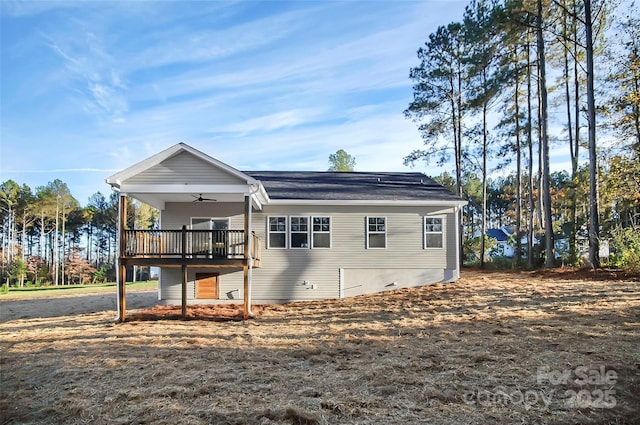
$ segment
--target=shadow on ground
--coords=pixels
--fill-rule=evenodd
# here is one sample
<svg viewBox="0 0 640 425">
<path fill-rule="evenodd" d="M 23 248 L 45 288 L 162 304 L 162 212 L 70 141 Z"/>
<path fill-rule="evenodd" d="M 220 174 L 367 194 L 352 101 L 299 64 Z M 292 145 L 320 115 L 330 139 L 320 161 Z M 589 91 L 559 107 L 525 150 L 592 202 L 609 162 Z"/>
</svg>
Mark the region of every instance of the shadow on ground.
<svg viewBox="0 0 640 425">
<path fill-rule="evenodd" d="M 13 300 L 0 301 L 0 322 L 22 319 L 43 318 L 85 314 L 111 310 L 116 314 L 116 294 L 105 294 L 79 295 L 43 299 Z M 147 291 L 128 292 L 127 297 L 127 309 L 152 308 L 157 302 L 157 290 Z"/>
</svg>

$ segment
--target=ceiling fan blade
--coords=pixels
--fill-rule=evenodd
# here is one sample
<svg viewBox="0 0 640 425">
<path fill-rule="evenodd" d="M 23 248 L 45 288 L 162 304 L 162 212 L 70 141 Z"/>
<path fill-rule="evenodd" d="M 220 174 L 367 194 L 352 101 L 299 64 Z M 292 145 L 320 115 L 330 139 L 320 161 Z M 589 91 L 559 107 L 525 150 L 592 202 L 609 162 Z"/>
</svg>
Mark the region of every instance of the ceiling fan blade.
<svg viewBox="0 0 640 425">
<path fill-rule="evenodd" d="M 195 199 L 191 202 L 197 202 L 212 201 L 214 202 L 218 200 L 211 198 L 204 198 L 201 193 L 198 196 L 192 195 Z"/>
</svg>

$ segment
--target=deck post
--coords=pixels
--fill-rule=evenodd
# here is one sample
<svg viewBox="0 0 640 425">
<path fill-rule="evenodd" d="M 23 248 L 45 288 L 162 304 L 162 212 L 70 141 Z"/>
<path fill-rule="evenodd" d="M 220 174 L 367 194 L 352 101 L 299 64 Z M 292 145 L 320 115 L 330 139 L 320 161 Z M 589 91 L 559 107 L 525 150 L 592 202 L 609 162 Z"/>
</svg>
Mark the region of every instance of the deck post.
<svg viewBox="0 0 640 425">
<path fill-rule="evenodd" d="M 125 231 L 127 228 L 127 195 L 121 193 L 119 197 L 119 230 L 118 261 L 119 265 L 118 282 L 118 318 L 119 322 L 124 322 L 126 317 L 126 267 L 123 263 L 123 259 L 126 249 Z"/>
<path fill-rule="evenodd" d="M 181 267 L 182 275 L 182 307 L 181 314 L 182 312 L 182 317 L 184 320 L 187 316 L 187 278 L 188 280 L 187 273 L 187 265 L 183 263 Z"/>
<path fill-rule="evenodd" d="M 182 240 L 181 242 L 182 246 L 181 250 L 182 256 L 181 273 L 182 279 L 181 308 L 182 318 L 185 319 L 187 315 L 187 282 L 188 278 L 187 273 L 186 256 L 187 248 L 187 244 L 186 225 L 182 225 Z"/>
<path fill-rule="evenodd" d="M 125 322 L 126 316 L 126 266 L 120 265 L 118 284 L 118 302 L 119 312 L 118 319 L 121 323 Z"/>
<path fill-rule="evenodd" d="M 249 216 L 251 212 L 251 198 L 249 195 L 245 195 L 244 228 L 244 248 L 243 271 L 244 278 L 243 297 L 244 304 L 243 315 L 245 321 L 250 317 L 250 296 L 249 273 L 249 259 L 250 255 L 249 246 L 250 235 L 249 220 Z"/>
</svg>

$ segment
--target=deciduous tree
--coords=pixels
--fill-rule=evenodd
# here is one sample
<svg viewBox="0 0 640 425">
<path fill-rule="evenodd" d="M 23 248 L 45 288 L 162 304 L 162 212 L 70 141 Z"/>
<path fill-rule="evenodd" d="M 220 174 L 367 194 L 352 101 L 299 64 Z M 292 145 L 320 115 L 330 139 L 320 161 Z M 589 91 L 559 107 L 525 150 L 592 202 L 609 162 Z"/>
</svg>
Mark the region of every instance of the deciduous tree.
<svg viewBox="0 0 640 425">
<path fill-rule="evenodd" d="M 345 150 L 341 149 L 332 154 L 329 155 L 329 166 L 328 171 L 351 172 L 355 170 L 356 161 L 354 157 L 346 152 Z"/>
</svg>

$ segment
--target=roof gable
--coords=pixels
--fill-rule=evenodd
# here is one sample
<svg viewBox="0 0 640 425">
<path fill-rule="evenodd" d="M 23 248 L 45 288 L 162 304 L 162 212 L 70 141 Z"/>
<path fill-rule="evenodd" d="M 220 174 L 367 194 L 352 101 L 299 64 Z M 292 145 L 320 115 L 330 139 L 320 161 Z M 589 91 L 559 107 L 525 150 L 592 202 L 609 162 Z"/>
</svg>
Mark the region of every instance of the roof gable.
<svg viewBox="0 0 640 425">
<path fill-rule="evenodd" d="M 123 183 L 130 184 L 204 184 L 246 184 L 247 178 L 241 178 L 237 175 L 208 162 L 187 152 L 183 151 L 125 180 Z"/>
<path fill-rule="evenodd" d="M 253 184 L 257 183 L 252 177 L 183 143 L 179 143 L 163 151 L 125 169 L 109 177 L 106 181 L 113 186 L 118 187 L 124 183 L 133 184 L 236 184 Z"/>
</svg>

